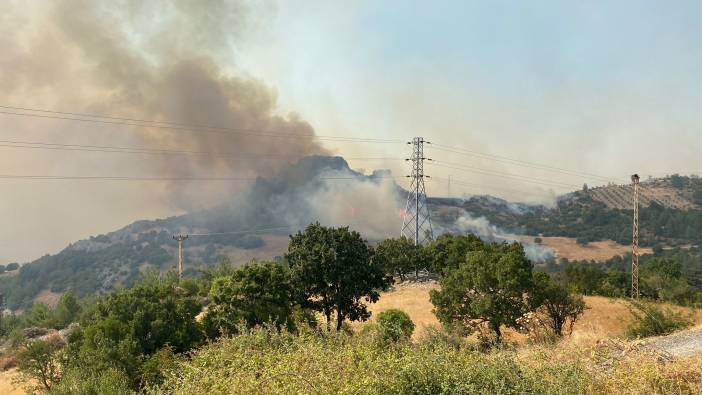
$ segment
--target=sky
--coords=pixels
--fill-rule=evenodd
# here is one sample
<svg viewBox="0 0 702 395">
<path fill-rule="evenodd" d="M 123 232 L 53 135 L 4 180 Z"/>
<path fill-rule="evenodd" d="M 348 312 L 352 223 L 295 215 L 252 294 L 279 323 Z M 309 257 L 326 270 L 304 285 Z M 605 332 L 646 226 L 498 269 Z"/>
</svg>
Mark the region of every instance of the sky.
<svg viewBox="0 0 702 395">
<path fill-rule="evenodd" d="M 435 162 L 426 166 L 428 195 L 455 196 L 488 193 L 515 201 L 552 203 L 554 197 L 584 184 L 624 183 L 633 172 L 646 176 L 699 173 L 698 156 L 702 148 L 701 115 L 702 26 L 697 22 L 702 10 L 700 2 L 626 1 L 268 1 L 154 2 L 23 1 L 4 2 L 0 26 L 0 105 L 220 126 L 271 129 L 329 136 L 405 140 L 420 135 L 432 143 L 425 151 Z M 58 251 L 72 241 L 117 229 L 138 219 L 165 217 L 210 204 L 236 191 L 209 184 L 180 189 L 166 182 L 52 181 L 1 179 L 0 217 L 7 223 L 0 230 L 0 263 L 29 260 Z M 269 175 L 278 168 L 268 163 L 231 163 L 213 159 L 161 160 L 134 155 L 19 148 L 0 146 L 0 174 L 11 175 Z M 177 149 L 220 150 L 223 142 L 116 125 L 97 125 L 0 113 L 1 140 Z M 368 143 L 302 139 L 295 143 L 242 139 L 232 147 L 253 152 L 330 153 L 352 158 L 391 158 L 348 160 L 354 168 L 366 171 L 387 167 L 397 176 L 405 175 L 409 146 L 403 143 Z"/>
</svg>

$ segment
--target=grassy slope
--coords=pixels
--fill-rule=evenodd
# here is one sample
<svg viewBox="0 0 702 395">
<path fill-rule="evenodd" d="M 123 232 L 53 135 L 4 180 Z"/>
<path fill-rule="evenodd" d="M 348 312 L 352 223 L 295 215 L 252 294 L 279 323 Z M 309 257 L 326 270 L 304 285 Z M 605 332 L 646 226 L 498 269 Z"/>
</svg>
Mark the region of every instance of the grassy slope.
<svg viewBox="0 0 702 395">
<path fill-rule="evenodd" d="M 571 340 L 575 342 L 595 340 L 608 337 L 622 337 L 632 317 L 624 301 L 617 299 L 595 296 L 586 296 L 585 300 L 588 308 L 581 319 L 576 323 Z M 418 329 L 413 337 L 420 338 L 423 327 L 440 324 L 432 312 L 433 307 L 429 299 L 429 290 L 438 288 L 437 283 L 408 283 L 397 286 L 393 291 L 383 294 L 378 302 L 370 306 L 370 310 L 376 315 L 380 312 L 391 308 L 400 309 L 408 313 Z M 693 312 L 695 324 L 702 324 L 702 309 Z M 517 341 L 523 340 L 523 336 L 508 330 L 508 338 Z M 676 306 L 670 308 L 689 314 L 691 310 Z"/>
</svg>

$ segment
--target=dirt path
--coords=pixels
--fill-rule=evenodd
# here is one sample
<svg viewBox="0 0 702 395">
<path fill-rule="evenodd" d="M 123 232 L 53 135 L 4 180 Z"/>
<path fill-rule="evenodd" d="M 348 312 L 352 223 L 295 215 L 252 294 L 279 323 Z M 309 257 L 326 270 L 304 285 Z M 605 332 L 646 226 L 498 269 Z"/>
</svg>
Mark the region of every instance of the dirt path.
<svg viewBox="0 0 702 395">
<path fill-rule="evenodd" d="M 675 357 L 688 357 L 702 354 L 702 326 L 695 327 L 696 328 L 650 340 L 648 345 L 666 352 Z"/>
</svg>

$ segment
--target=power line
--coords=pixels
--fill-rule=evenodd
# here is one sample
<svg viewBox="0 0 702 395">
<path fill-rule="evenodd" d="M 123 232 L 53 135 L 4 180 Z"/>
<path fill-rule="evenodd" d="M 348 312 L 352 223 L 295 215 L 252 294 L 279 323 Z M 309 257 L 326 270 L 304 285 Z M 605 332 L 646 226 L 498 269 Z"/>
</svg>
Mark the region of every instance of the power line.
<svg viewBox="0 0 702 395">
<path fill-rule="evenodd" d="M 260 137 L 292 138 L 309 137 L 324 141 L 347 142 L 372 143 L 401 143 L 402 140 L 349 137 L 337 136 L 324 136 L 312 134 L 281 133 L 276 131 L 238 128 L 183 126 L 169 123 L 159 124 L 158 121 L 143 121 L 144 123 L 123 120 L 117 117 L 99 116 L 95 115 L 95 119 L 79 118 L 78 113 L 64 113 L 67 114 L 77 114 L 74 116 L 66 116 L 42 114 L 36 114 L 7 111 L 0 111 L 0 114 L 39 118 L 65 120 L 93 123 L 116 125 L 122 125 L 146 128 L 165 129 L 184 132 L 197 133 L 242 134 Z M 4 109 L 8 106 L 0 106 Z M 145 123 L 147 122 L 157 122 L 155 123 Z M 36 111 L 45 111 L 43 110 L 33 110 Z"/>
<path fill-rule="evenodd" d="M 585 178 L 603 181 L 611 181 L 622 182 L 624 179 L 608 177 L 595 174 L 568 169 L 548 165 L 525 161 L 508 157 L 490 154 L 459 148 L 452 147 L 439 144 L 432 144 L 435 148 L 443 151 L 470 156 L 475 156 L 499 162 L 511 164 L 519 166 L 556 172 L 571 175 L 577 175 Z"/>
<path fill-rule="evenodd" d="M 241 158 L 262 158 L 279 159 L 283 160 L 293 158 L 299 158 L 301 155 L 294 155 L 246 153 L 181 150 L 115 146 L 68 144 L 25 141 L 9 140 L 0 140 L 0 147 L 28 149 L 60 150 L 65 151 L 97 152 L 106 153 L 144 154 L 153 155 L 200 155 L 230 157 Z M 352 160 L 404 160 L 403 158 L 381 157 L 349 157 L 343 159 Z"/>
<path fill-rule="evenodd" d="M 256 229 L 252 229 L 244 231 L 220 232 L 209 233 L 189 234 L 189 236 L 194 237 L 219 236 L 222 235 L 233 235 L 246 234 L 279 230 L 283 230 L 287 229 L 296 228 L 300 226 L 305 226 L 303 225 L 285 225 L 283 226 L 273 227 Z"/>
<path fill-rule="evenodd" d="M 260 177 L 147 177 L 125 176 L 76 176 L 54 175 L 8 175 L 0 174 L 0 179 L 38 180 L 95 180 L 118 181 L 255 181 Z M 362 180 L 395 179 L 398 177 L 371 177 L 359 176 L 357 177 L 316 177 L 312 180 Z"/>
<path fill-rule="evenodd" d="M 525 194 L 530 194 L 534 195 L 539 193 L 538 192 L 532 191 L 528 191 L 519 189 L 507 188 L 497 186 L 471 182 L 459 179 L 456 179 L 452 177 L 449 182 L 463 186 L 474 187 L 487 188 L 495 190 L 503 191 L 507 192 Z M 447 178 L 433 176 L 431 179 L 436 180 L 440 182 L 448 182 Z"/>
<path fill-rule="evenodd" d="M 501 177 L 515 179 L 531 183 L 554 187 L 578 188 L 581 186 L 555 181 L 525 176 L 504 172 L 500 172 L 488 169 L 439 161 L 434 161 L 429 164 L 456 170 Z"/>
</svg>

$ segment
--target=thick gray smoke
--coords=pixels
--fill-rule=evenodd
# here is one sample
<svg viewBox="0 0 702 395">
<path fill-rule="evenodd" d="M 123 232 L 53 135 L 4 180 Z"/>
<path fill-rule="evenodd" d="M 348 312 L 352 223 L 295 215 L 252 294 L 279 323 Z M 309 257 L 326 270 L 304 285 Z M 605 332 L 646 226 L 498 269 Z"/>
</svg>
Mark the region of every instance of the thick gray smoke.
<svg viewBox="0 0 702 395">
<path fill-rule="evenodd" d="M 89 130 L 93 143 L 126 142 L 133 146 L 204 152 L 219 152 L 223 155 L 146 155 L 138 157 L 138 167 L 132 157 L 114 160 L 112 173 L 126 174 L 125 169 L 138 170 L 140 175 L 166 175 L 170 177 L 242 177 L 274 173 L 291 161 L 307 155 L 327 152 L 315 141 L 313 127 L 297 115 L 280 116 L 277 112 L 276 93 L 272 88 L 236 69 L 234 63 L 239 40 L 250 27 L 253 9 L 244 1 L 148 1 L 128 0 L 105 2 L 82 0 L 67 0 L 47 3 L 46 9 L 28 10 L 25 16 L 37 24 L 40 33 L 31 34 L 29 27 L 15 32 L 10 23 L 2 23 L 9 31 L 0 31 L 4 55 L 0 54 L 0 63 L 12 66 L 3 68 L 0 84 L 4 103 L 150 120 L 238 129 L 235 131 L 200 127 L 187 129 L 110 127 L 74 123 L 71 128 Z M 169 185 L 167 195 L 177 207 L 188 209 L 219 201 L 238 188 L 236 183 L 181 183 Z M 274 137 L 277 133 L 296 137 Z M 105 131 L 101 139 L 94 136 Z M 56 122 L 64 128 L 66 123 Z"/>
<path fill-rule="evenodd" d="M 209 231 L 226 231 L 234 229 L 253 229 L 284 225 L 289 227 L 284 233 L 295 232 L 313 221 L 329 226 L 349 226 L 371 240 L 379 240 L 389 237 L 396 237 L 401 225 L 400 208 L 402 202 L 398 187 L 388 173 L 380 171 L 367 175 L 351 170 L 342 157 L 311 156 L 302 159 L 276 176 L 259 179 L 251 190 L 241 198 L 198 214 L 208 222 Z M 224 219 L 219 228 L 212 229 L 214 223 Z"/>
<path fill-rule="evenodd" d="M 522 241 L 515 235 L 504 231 L 492 224 L 484 217 L 475 218 L 464 212 L 450 227 L 443 229 L 439 229 L 439 233 L 444 233 L 449 232 L 457 234 L 473 233 L 482 239 L 489 242 L 518 241 L 523 244 L 527 257 L 534 262 L 543 262 L 550 259 L 554 259 L 555 255 L 553 251 L 538 244 Z"/>
</svg>

